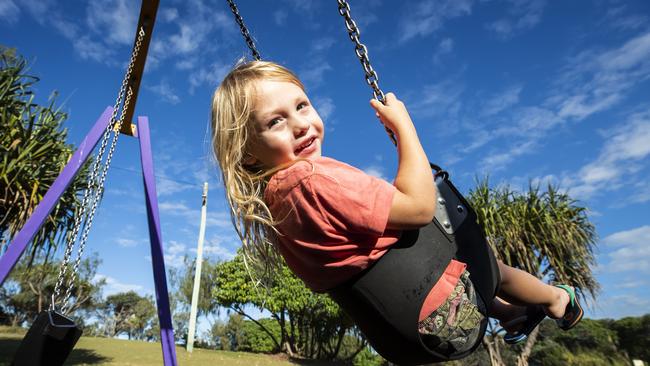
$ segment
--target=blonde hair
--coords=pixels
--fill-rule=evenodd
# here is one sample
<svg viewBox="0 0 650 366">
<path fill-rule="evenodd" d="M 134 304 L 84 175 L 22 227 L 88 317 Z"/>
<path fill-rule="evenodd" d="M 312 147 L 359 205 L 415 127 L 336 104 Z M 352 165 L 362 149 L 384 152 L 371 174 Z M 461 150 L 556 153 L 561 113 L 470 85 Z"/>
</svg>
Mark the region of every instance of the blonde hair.
<svg viewBox="0 0 650 366">
<path fill-rule="evenodd" d="M 293 72 L 276 63 L 265 61 L 253 61 L 244 63 L 240 61 L 223 80 L 214 93 L 212 101 L 211 123 L 212 131 L 212 147 L 221 171 L 223 182 L 233 224 L 242 242 L 246 262 L 258 279 L 268 280 L 281 261 L 273 243 L 278 232 L 272 227 L 276 222 L 263 198 L 268 176 L 285 167 L 278 167 L 268 171 L 258 165 L 248 165 L 244 163 L 249 145 L 254 132 L 252 121 L 254 117 L 255 83 L 261 80 L 270 80 L 292 82 L 304 90 L 304 86 Z"/>
</svg>

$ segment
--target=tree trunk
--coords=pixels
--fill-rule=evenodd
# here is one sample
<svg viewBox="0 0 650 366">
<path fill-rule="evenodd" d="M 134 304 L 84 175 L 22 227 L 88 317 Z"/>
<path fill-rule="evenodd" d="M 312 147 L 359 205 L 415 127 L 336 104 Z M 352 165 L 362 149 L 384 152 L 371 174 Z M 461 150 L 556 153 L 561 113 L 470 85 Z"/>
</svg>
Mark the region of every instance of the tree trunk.
<svg viewBox="0 0 650 366">
<path fill-rule="evenodd" d="M 260 327 L 273 341 L 278 349 L 282 349 L 281 345 L 273 334 L 262 324 L 250 316 L 240 309 L 235 307 L 231 307 L 234 311 L 250 320 Z"/>
<path fill-rule="evenodd" d="M 533 347 L 535 343 L 539 333 L 539 327 L 536 327 L 529 335 L 525 345 L 522 351 L 517 358 L 517 366 L 528 366 L 528 360 L 532 352 Z"/>
<path fill-rule="evenodd" d="M 333 359 L 336 358 L 340 350 L 345 334 L 346 328 L 342 325 L 339 326 L 338 338 L 336 346 L 332 356 Z"/>
<path fill-rule="evenodd" d="M 491 336 L 485 335 L 482 342 L 488 353 L 490 358 L 490 364 L 493 366 L 505 366 L 501 354 L 500 356 L 499 338 L 495 336 Z"/>
<path fill-rule="evenodd" d="M 11 326 L 13 327 L 17 327 L 18 325 L 20 316 L 18 315 L 13 315 L 11 321 Z"/>
<path fill-rule="evenodd" d="M 43 297 L 44 297 L 42 292 L 39 288 L 38 295 L 38 300 L 37 313 L 38 311 L 39 315 L 43 308 Z"/>
</svg>

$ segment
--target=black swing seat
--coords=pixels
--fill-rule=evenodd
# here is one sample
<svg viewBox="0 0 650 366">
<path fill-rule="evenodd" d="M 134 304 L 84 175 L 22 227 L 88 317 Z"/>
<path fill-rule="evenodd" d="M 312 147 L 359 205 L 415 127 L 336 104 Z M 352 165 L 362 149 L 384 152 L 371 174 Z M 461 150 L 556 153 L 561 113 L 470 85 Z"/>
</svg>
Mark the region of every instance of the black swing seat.
<svg viewBox="0 0 650 366">
<path fill-rule="evenodd" d="M 83 331 L 69 318 L 53 310 L 45 310 L 40 313 L 28 331 L 15 354 L 12 366 L 56 366 L 63 365 Z"/>
<path fill-rule="evenodd" d="M 444 354 L 428 348 L 420 337 L 417 327 L 421 307 L 430 290 L 441 276 L 452 258 L 465 262 L 478 295 L 486 304 L 495 296 L 499 279 L 499 273 L 495 257 L 485 239 L 475 213 L 464 198 L 452 184 L 445 174 L 436 176 L 438 199 L 435 219 L 428 225 L 416 230 L 404 231 L 398 242 L 381 258 L 358 276 L 327 292 L 355 322 L 374 349 L 386 359 L 398 365 L 414 365 L 458 359 L 467 356 L 480 344 L 487 325 L 487 313 L 481 325 L 480 335 L 475 343 L 463 351 Z"/>
</svg>

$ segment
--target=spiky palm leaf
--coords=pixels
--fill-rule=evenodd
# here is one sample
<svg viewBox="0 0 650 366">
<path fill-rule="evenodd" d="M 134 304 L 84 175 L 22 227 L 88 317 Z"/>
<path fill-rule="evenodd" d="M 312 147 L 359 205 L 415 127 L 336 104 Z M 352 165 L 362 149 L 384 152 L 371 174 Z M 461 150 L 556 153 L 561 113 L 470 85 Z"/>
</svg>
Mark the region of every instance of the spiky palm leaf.
<svg viewBox="0 0 650 366">
<path fill-rule="evenodd" d="M 67 131 L 61 127 L 68 115 L 55 106 L 55 98 L 51 97 L 48 105 L 42 106 L 35 103 L 32 87 L 39 79 L 24 74 L 26 66 L 26 61 L 0 48 L 0 129 L 0 238 L 13 237 L 23 226 L 72 155 L 74 147 L 66 143 Z M 32 256 L 39 249 L 44 249 L 47 253 L 63 240 L 65 233 L 73 226 L 75 209 L 80 205 L 77 195 L 85 189 L 88 169 L 86 165 L 77 176 L 34 238 L 31 252 Z"/>
<path fill-rule="evenodd" d="M 524 270 L 548 281 L 567 283 L 576 287 L 581 293 L 590 295 L 593 299 L 599 290 L 599 286 L 593 275 L 592 268 L 595 264 L 594 251 L 597 238 L 594 225 L 589 221 L 586 208 L 581 206 L 567 194 L 550 185 L 543 193 L 538 186 L 530 186 L 527 192 L 519 193 L 506 186 L 490 189 L 487 178 L 478 183 L 476 188 L 469 193 L 468 199 L 476 211 L 480 222 L 484 228 L 488 241 L 499 257 L 505 263 Z"/>
</svg>

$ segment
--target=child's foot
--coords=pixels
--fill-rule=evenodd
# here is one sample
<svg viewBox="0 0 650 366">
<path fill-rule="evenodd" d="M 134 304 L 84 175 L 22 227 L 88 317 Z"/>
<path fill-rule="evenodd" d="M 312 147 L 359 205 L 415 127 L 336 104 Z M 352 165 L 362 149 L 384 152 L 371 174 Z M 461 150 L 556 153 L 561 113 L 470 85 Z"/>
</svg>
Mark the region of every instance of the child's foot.
<svg viewBox="0 0 650 366">
<path fill-rule="evenodd" d="M 568 294 L 569 298 L 569 302 L 566 306 L 564 313 L 561 319 L 557 319 L 556 322 L 559 327 L 564 330 L 568 330 L 574 327 L 582 318 L 584 313 L 582 308 L 579 303 L 575 295 L 575 288 L 565 285 L 555 285 L 556 287 L 561 289 Z"/>
<path fill-rule="evenodd" d="M 506 321 L 501 321 L 500 324 L 506 331 L 504 338 L 505 343 L 510 344 L 516 344 L 526 340 L 528 336 L 541 322 L 546 316 L 544 309 L 538 305 L 532 305 L 525 308 L 525 310 L 520 314 Z"/>
<path fill-rule="evenodd" d="M 558 293 L 558 298 L 553 304 L 545 309 L 545 310 L 549 317 L 554 318 L 559 327 L 564 330 L 568 330 L 574 327 L 582 318 L 584 313 L 575 295 L 575 290 L 573 287 L 566 285 L 555 285 L 554 288 Z"/>
<path fill-rule="evenodd" d="M 552 288 L 555 292 L 555 301 L 549 306 L 545 307 L 546 314 L 551 318 L 556 319 L 562 318 L 565 314 L 567 307 L 571 301 L 571 297 L 568 290 L 557 286 L 552 286 Z M 574 291 L 572 287 L 566 286 L 570 291 Z"/>
</svg>

